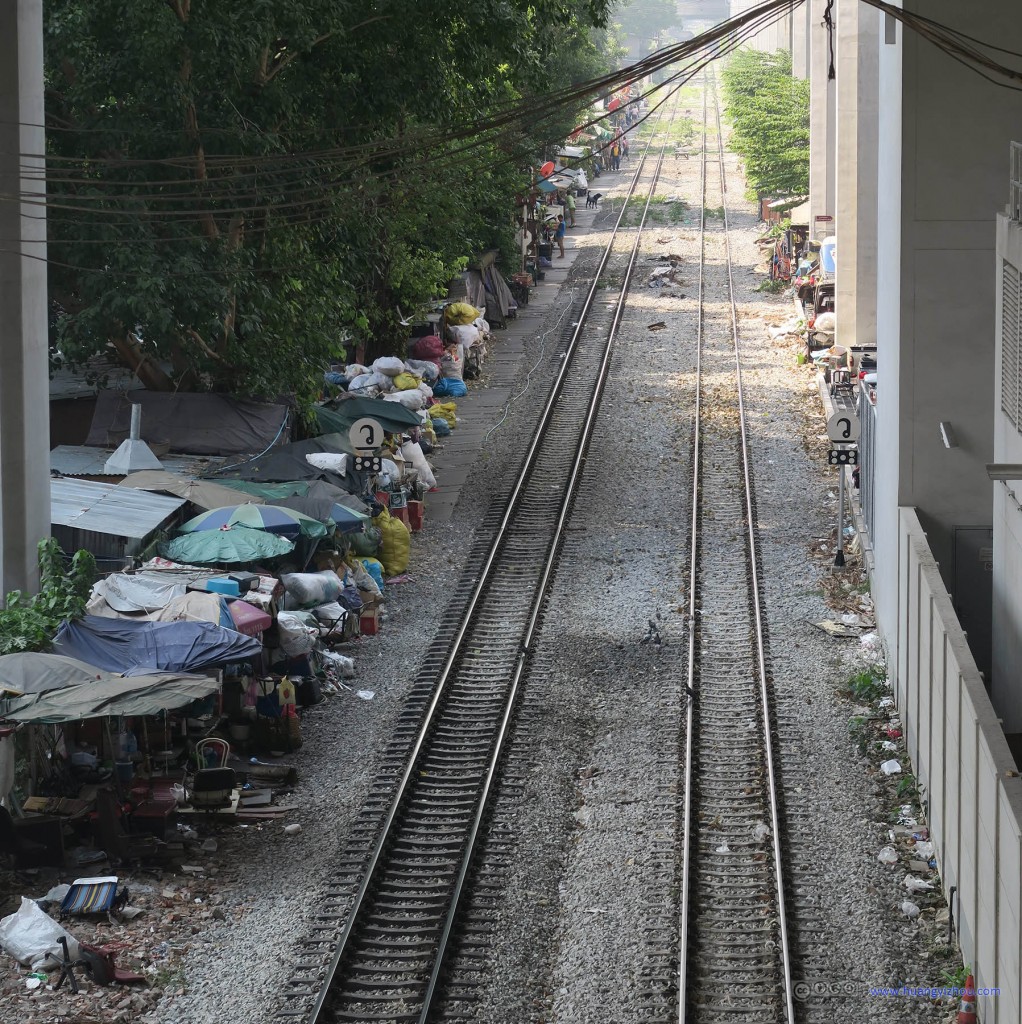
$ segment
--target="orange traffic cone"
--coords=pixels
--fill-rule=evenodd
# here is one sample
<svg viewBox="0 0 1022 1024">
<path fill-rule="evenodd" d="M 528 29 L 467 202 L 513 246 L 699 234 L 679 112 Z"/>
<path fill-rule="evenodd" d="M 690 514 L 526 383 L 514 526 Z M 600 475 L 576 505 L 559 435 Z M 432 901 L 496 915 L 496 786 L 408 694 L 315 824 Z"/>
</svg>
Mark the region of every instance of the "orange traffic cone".
<svg viewBox="0 0 1022 1024">
<path fill-rule="evenodd" d="M 960 1003 L 957 1019 L 958 1024 L 977 1024 L 976 1001 L 976 994 L 974 977 L 970 974 L 967 978 Z"/>
</svg>

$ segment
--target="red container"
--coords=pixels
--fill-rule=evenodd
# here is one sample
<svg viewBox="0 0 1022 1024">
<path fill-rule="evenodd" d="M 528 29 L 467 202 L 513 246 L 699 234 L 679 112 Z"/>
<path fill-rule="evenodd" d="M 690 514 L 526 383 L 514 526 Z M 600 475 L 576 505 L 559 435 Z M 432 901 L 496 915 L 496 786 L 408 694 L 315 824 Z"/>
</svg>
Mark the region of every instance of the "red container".
<svg viewBox="0 0 1022 1024">
<path fill-rule="evenodd" d="M 389 508 L 390 498 L 390 492 L 381 490 L 376 492 L 376 500 L 382 505 Z"/>
<path fill-rule="evenodd" d="M 229 611 L 237 631 L 247 636 L 259 638 L 262 632 L 272 624 L 272 619 L 270 615 L 261 609 L 245 601 L 238 600 L 229 603 Z"/>
<path fill-rule="evenodd" d="M 379 631 L 379 610 L 376 608 L 363 608 L 360 615 L 360 632 L 364 635 L 376 635 Z"/>
<path fill-rule="evenodd" d="M 411 532 L 418 532 L 422 530 L 424 521 L 424 501 L 410 500 L 407 505 L 408 520 Z"/>
</svg>

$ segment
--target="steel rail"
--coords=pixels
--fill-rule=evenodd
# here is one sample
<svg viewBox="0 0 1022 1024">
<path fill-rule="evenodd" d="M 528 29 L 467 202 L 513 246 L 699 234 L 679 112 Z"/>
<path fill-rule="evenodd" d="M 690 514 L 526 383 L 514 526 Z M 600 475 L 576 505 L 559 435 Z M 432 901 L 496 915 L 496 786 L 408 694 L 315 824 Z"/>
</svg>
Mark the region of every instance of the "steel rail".
<svg viewBox="0 0 1022 1024">
<path fill-rule="evenodd" d="M 781 942 L 781 956 L 786 1021 L 795 1024 L 791 951 L 788 931 L 781 843 L 781 819 L 772 740 L 771 705 L 769 674 L 767 669 L 764 639 L 765 635 L 758 564 L 757 521 L 753 503 L 752 470 L 743 389 L 741 349 L 733 275 L 727 206 L 726 178 L 719 102 L 714 90 L 714 110 L 719 142 L 718 150 L 729 300 L 734 346 L 743 475 L 752 601 L 755 625 L 758 677 L 762 705 L 764 749 L 766 759 L 773 853 L 777 890 L 778 925 Z"/>
<path fill-rule="evenodd" d="M 356 892 L 339 933 L 319 991 L 310 1009 L 302 1015 L 312 1024 L 319 1020 L 329 998 L 331 987 L 344 959 L 386 848 L 390 834 L 433 727 L 437 711 L 462 652 L 471 623 L 484 594 L 556 406 L 599 287 L 600 278 L 610 258 L 630 199 L 634 195 L 656 133 L 651 136 L 629 183 L 628 195 L 614 224 L 611 238 L 599 263 L 548 398 L 541 413 L 520 471 L 452 641 L 409 753 L 405 767 L 397 783 Z M 566 515 L 582 467 L 613 344 L 614 337 L 635 262 L 639 238 L 666 149 L 665 140 L 638 229 L 601 364 L 599 381 L 583 428 L 553 540 L 537 594 L 541 597 L 550 581 Z M 447 915 L 427 989 L 428 997 L 417 1020 L 425 1022 L 440 976 L 445 948 L 450 938 L 460 896 L 466 882 L 472 852 L 485 814 L 485 799 L 479 802 L 456 885 L 456 895 Z M 492 786 L 519 685 L 538 620 L 540 601 L 536 601 L 517 659 L 510 692 L 481 794 L 485 798 Z M 682 85 L 683 81 L 657 104 L 658 126 L 664 115 L 664 107 Z"/>
<path fill-rule="evenodd" d="M 706 241 L 706 202 L 708 167 L 709 94 L 714 84 L 708 75 L 704 90 L 701 174 L 700 260 L 698 286 L 698 317 L 696 335 L 694 422 L 692 449 L 692 520 L 690 532 L 687 688 L 689 696 L 685 718 L 682 850 L 679 923 L 678 1021 L 682 1024 L 689 1020 L 691 901 L 696 823 L 693 816 L 696 791 L 694 772 L 697 688 L 699 615 L 700 544 L 702 493 L 702 359 L 704 346 Z M 781 844 L 781 821 L 771 737 L 770 694 L 764 639 L 750 451 L 743 392 L 740 343 L 727 212 L 724 148 L 719 105 L 713 90 L 713 110 L 717 139 L 717 161 L 723 208 L 723 233 L 731 334 L 734 354 L 739 436 L 748 559 L 749 604 L 752 614 L 758 694 L 761 712 L 762 748 L 765 761 L 765 784 L 773 852 L 773 866 L 785 1024 L 795 1024 L 791 955 L 785 902 Z"/>
<path fill-rule="evenodd" d="M 707 90 L 704 82 L 700 191 L 700 255 L 697 292 L 698 312 L 696 336 L 695 389 L 692 469 L 691 517 L 689 576 L 688 649 L 686 692 L 688 696 L 685 720 L 685 730 L 682 841 L 682 871 L 680 892 L 678 1018 L 681 1024 L 685 1022 L 688 979 L 687 943 L 689 931 L 689 900 L 691 884 L 691 870 L 693 783 L 694 698 L 696 678 L 696 654 L 698 602 L 697 594 L 699 544 L 699 505 L 701 450 L 701 385 L 704 312 L 704 287 L 707 156 Z"/>
</svg>

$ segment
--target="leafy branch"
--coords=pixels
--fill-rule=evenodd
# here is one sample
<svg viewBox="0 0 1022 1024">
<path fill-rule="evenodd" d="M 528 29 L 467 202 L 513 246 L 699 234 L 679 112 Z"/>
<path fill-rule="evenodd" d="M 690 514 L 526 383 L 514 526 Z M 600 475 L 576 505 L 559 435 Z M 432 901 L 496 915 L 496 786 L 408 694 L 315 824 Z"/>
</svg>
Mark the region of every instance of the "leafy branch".
<svg viewBox="0 0 1022 1024">
<path fill-rule="evenodd" d="M 4 608 L 0 609 L 0 655 L 48 649 L 54 635 L 64 621 L 83 617 L 96 574 L 95 558 L 87 551 L 79 550 L 67 565 L 64 555 L 56 541 L 49 538 L 38 542 L 38 561 L 40 572 L 40 592 L 31 598 L 18 589 L 7 594 Z"/>
</svg>

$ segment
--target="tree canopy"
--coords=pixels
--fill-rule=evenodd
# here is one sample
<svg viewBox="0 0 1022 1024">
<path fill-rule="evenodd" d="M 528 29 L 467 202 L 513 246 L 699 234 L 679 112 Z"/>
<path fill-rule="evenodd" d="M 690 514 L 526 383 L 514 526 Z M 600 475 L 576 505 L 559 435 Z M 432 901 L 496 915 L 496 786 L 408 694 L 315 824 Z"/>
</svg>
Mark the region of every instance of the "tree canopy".
<svg viewBox="0 0 1022 1024">
<path fill-rule="evenodd" d="M 374 352 L 397 350 L 402 340 L 400 316 L 436 296 L 471 253 L 510 245 L 514 196 L 527 186 L 530 160 L 573 130 L 582 100 L 535 120 L 509 119 L 500 131 L 472 131 L 513 104 L 588 80 L 606 69 L 593 32 L 605 23 L 609 0 L 222 0 L 168 0 L 145 4 L 106 0 L 49 0 L 44 8 L 47 98 L 50 290 L 54 308 L 52 341 L 68 362 L 82 361 L 110 344 L 150 387 L 227 390 L 256 395 L 294 394 L 300 402 L 316 394 L 324 364 L 339 356 L 348 338 Z"/>
<path fill-rule="evenodd" d="M 790 52 L 765 53 L 743 48 L 735 52 L 725 64 L 722 75 L 727 117 L 733 128 L 729 147 L 743 159 L 749 191 L 753 198 L 803 196 L 809 192 L 809 83 L 792 76 Z"/>
</svg>

